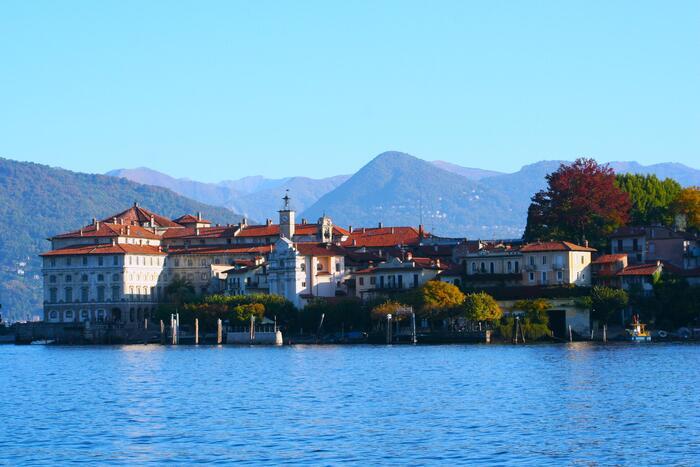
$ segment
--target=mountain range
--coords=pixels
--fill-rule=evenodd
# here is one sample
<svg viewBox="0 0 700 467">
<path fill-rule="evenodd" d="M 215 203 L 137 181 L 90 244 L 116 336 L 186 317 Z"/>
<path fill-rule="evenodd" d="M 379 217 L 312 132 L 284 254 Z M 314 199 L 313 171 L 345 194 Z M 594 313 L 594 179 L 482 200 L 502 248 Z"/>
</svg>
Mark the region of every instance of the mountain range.
<svg viewBox="0 0 700 467">
<path fill-rule="evenodd" d="M 280 199 L 285 189 L 289 189 L 296 209 L 302 216 L 312 220 L 326 213 L 341 225 L 369 226 L 381 221 L 386 224 L 424 224 L 427 229 L 441 235 L 464 237 L 519 237 L 522 233 L 531 196 L 546 186 L 545 175 L 557 169 L 564 160 L 546 160 L 527 165 L 513 174 L 462 166 L 443 161 L 426 161 L 404 153 L 389 151 L 377 156 L 352 176 L 342 175 L 321 179 L 298 177 L 268 179 L 261 176 L 243 178 L 216 183 L 205 183 L 175 178 L 146 168 L 117 170 L 107 173 L 143 183 L 162 186 L 202 202 L 225 206 L 258 220 L 273 217 L 280 204 Z M 609 165 L 617 172 L 654 174 L 661 178 L 674 178 L 685 186 L 700 185 L 700 171 L 678 163 L 664 163 L 645 166 L 635 162 L 613 162 Z"/>
</svg>

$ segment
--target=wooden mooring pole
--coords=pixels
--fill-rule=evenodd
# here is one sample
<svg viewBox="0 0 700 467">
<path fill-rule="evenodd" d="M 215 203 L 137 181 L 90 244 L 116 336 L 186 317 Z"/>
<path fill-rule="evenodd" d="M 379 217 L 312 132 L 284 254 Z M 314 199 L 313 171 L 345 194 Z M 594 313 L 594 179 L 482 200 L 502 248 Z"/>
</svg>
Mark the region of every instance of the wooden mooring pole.
<svg viewBox="0 0 700 467">
<path fill-rule="evenodd" d="M 604 325 L 603 328 L 603 342 L 607 342 L 607 325 Z"/>
<path fill-rule="evenodd" d="M 222 337 L 222 321 L 223 320 L 219 319 L 217 321 L 217 345 L 221 345 L 223 340 Z"/>
<path fill-rule="evenodd" d="M 195 318 L 195 345 L 199 345 L 199 322 L 198 318 Z"/>
<path fill-rule="evenodd" d="M 160 326 L 161 340 L 161 344 L 164 345 L 166 340 L 165 333 L 165 326 L 163 320 L 160 320 Z"/>
<path fill-rule="evenodd" d="M 572 329 L 571 325 L 568 326 L 569 336 L 569 341 L 572 342 L 573 340 L 572 333 Z"/>
</svg>

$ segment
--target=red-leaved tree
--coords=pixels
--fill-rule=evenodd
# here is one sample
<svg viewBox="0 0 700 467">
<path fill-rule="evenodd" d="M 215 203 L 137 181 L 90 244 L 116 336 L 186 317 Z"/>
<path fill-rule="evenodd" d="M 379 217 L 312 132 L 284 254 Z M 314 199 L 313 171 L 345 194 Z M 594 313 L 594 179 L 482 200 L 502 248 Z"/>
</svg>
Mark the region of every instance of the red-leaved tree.
<svg viewBox="0 0 700 467">
<path fill-rule="evenodd" d="M 601 248 L 605 246 L 607 237 L 614 229 L 627 223 L 631 206 L 629 195 L 616 186 L 615 172 L 607 165 L 600 165 L 593 159 L 581 158 L 570 164 L 562 164 L 558 170 L 546 176 L 548 187 L 534 195 L 529 209 L 526 230 L 524 236 L 525 241 L 546 240 L 567 240 L 581 243 L 586 239 L 594 246 Z"/>
</svg>

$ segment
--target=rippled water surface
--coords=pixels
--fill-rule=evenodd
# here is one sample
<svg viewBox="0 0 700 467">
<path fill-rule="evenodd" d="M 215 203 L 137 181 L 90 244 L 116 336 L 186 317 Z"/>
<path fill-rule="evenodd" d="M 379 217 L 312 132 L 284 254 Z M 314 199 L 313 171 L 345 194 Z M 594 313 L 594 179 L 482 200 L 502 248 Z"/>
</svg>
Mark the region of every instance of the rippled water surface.
<svg viewBox="0 0 700 467">
<path fill-rule="evenodd" d="M 350 462 L 366 465 L 392 464 L 582 464 L 589 465 L 634 464 L 700 464 L 700 345 L 613 345 L 574 344 L 522 346 L 396 346 L 244 348 L 134 346 L 101 348 L 34 346 L 0 346 L 0 464 L 73 463 L 106 464 L 220 462 L 331 464 Z"/>
</svg>

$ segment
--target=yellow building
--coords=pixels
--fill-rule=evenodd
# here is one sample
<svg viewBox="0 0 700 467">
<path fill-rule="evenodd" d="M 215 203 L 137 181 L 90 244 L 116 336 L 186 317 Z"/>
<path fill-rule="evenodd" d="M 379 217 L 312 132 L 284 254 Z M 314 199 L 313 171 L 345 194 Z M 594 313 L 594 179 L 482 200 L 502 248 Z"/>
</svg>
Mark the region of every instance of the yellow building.
<svg viewBox="0 0 700 467">
<path fill-rule="evenodd" d="M 582 246 L 564 241 L 551 241 L 549 242 L 541 242 L 524 245 L 520 250 L 523 260 L 523 285 L 535 286 L 562 285 L 591 286 L 591 256 L 596 250 L 587 246 Z"/>
</svg>

